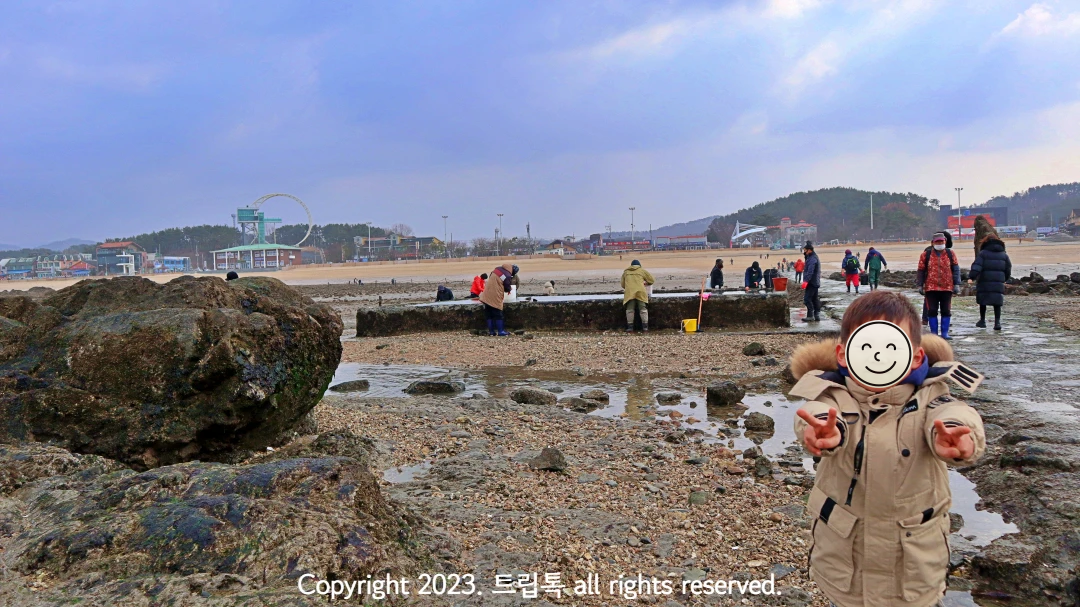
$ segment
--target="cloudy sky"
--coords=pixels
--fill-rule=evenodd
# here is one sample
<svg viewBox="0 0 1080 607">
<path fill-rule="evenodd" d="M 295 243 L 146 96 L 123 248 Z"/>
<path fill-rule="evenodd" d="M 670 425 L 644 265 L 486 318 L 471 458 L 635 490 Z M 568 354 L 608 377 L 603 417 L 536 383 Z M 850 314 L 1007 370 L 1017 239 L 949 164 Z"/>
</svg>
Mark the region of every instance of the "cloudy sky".
<svg viewBox="0 0 1080 607">
<path fill-rule="evenodd" d="M 8 0 L 0 4 L 0 242 L 30 246 L 65 237 L 99 239 L 188 224 L 229 223 L 232 210 L 268 192 L 289 192 L 309 202 L 317 222 L 408 222 L 420 233 L 442 235 L 444 213 L 456 239 L 490 234 L 502 212 L 506 235 L 521 234 L 529 221 L 534 236 L 586 235 L 604 228 L 629 229 L 631 205 L 640 229 L 731 211 L 796 191 L 841 185 L 877 190 L 912 191 L 951 202 L 962 185 L 965 204 L 1039 185 L 1080 179 L 1080 0 L 742 0 L 707 2 L 610 0 L 347 2 L 189 0 L 174 2 Z M 301 213 L 282 202 L 266 208 L 290 222 Z"/>
</svg>

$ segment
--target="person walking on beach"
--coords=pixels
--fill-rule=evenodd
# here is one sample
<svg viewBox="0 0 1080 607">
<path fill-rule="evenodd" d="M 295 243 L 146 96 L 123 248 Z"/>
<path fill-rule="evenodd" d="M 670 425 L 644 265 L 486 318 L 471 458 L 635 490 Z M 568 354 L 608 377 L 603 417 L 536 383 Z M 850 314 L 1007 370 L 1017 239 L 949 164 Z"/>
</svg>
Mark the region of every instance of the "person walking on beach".
<svg viewBox="0 0 1080 607">
<path fill-rule="evenodd" d="M 801 273 L 804 280 L 801 285 L 804 292 L 804 303 L 807 307 L 807 314 L 802 320 L 806 322 L 816 322 L 820 321 L 821 302 L 818 293 L 820 286 L 820 262 L 811 241 L 807 241 L 803 250 L 805 261 L 804 267 L 805 271 Z"/>
<path fill-rule="evenodd" d="M 515 273 L 515 266 L 508 262 L 496 268 L 489 276 L 484 289 L 479 298 L 484 305 L 485 313 L 489 335 L 506 336 L 510 334 L 505 331 L 505 321 L 503 312 L 505 296 L 511 292 L 511 281 Z"/>
<path fill-rule="evenodd" d="M 925 298 L 927 309 L 928 323 L 932 334 L 938 334 L 939 328 L 938 314 L 940 308 L 940 336 L 947 340 L 951 339 L 949 332 L 951 321 L 951 304 L 953 295 L 959 292 L 960 276 L 959 264 L 954 252 L 946 247 L 946 237 L 938 232 L 932 239 L 932 247 L 924 251 L 920 257 L 916 280 L 916 285 Z"/>
<path fill-rule="evenodd" d="M 623 273 L 621 279 L 621 285 L 624 290 L 624 297 L 623 302 L 626 314 L 627 327 L 625 332 L 633 332 L 635 324 L 635 311 L 640 317 L 643 331 L 648 331 L 648 308 L 649 296 L 648 287 L 655 283 L 654 277 L 646 270 L 642 268 L 639 260 L 633 260 L 631 264 Z"/>
<path fill-rule="evenodd" d="M 969 282 L 976 282 L 976 300 L 980 310 L 980 319 L 975 325 L 980 328 L 985 328 L 987 306 L 992 306 L 994 313 L 994 330 L 1001 330 L 1001 310 L 1004 302 L 1005 284 L 1011 277 L 1012 263 L 1006 252 L 1004 241 L 991 233 L 986 236 L 982 242 L 979 252 L 969 272 Z"/>
<path fill-rule="evenodd" d="M 723 287 L 724 283 L 723 269 L 724 265 L 722 258 L 716 258 L 715 264 L 710 273 L 710 280 L 709 284 L 711 289 L 719 289 Z"/>
<path fill-rule="evenodd" d="M 845 276 L 845 283 L 847 287 L 847 292 L 850 293 L 853 284 L 857 295 L 859 291 L 860 281 L 860 262 L 858 257 L 852 254 L 851 250 L 847 249 L 841 265 Z"/>
<path fill-rule="evenodd" d="M 868 273 L 869 286 L 872 291 L 878 289 L 879 274 L 883 267 L 887 268 L 887 263 L 881 253 L 873 247 L 870 247 L 867 259 L 865 262 Z"/>
</svg>

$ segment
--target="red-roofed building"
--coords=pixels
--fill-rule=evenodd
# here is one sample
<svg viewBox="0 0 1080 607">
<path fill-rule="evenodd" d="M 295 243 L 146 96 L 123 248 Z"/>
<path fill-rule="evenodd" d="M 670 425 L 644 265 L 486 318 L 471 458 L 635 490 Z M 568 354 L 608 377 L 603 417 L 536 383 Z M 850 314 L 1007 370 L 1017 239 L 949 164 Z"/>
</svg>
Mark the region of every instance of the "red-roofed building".
<svg viewBox="0 0 1080 607">
<path fill-rule="evenodd" d="M 129 241 L 118 241 L 116 242 L 108 242 L 97 245 L 95 255 L 99 272 L 106 275 L 127 275 L 141 273 L 146 263 L 147 256 L 145 250 L 136 243 Z"/>
</svg>

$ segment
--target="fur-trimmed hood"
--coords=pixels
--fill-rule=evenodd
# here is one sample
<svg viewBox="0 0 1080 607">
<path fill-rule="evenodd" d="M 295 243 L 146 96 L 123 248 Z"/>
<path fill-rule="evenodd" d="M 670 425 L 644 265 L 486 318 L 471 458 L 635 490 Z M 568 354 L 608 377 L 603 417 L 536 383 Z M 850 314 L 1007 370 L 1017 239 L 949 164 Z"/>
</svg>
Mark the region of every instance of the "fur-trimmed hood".
<svg viewBox="0 0 1080 607">
<path fill-rule="evenodd" d="M 793 353 L 790 359 L 791 372 L 796 381 L 810 371 L 837 371 L 836 347 L 840 341 L 837 337 L 801 345 Z M 947 341 L 936 335 L 926 334 L 921 337 L 921 344 L 929 360 L 929 364 L 933 365 L 939 362 L 949 362 L 955 360 L 953 350 Z"/>
</svg>

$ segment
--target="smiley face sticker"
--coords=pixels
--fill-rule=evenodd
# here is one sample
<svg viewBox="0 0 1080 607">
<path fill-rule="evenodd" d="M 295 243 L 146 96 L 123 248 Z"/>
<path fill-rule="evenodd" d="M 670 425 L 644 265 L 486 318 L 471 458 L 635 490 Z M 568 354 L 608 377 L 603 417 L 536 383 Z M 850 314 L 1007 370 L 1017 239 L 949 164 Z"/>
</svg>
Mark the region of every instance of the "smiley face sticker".
<svg viewBox="0 0 1080 607">
<path fill-rule="evenodd" d="M 889 388 L 899 383 L 909 374 L 914 358 L 914 351 L 908 335 L 896 324 L 882 320 L 874 320 L 861 325 L 852 332 L 845 346 L 845 355 L 848 372 L 863 385 L 877 389 Z"/>
</svg>

